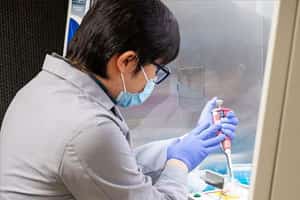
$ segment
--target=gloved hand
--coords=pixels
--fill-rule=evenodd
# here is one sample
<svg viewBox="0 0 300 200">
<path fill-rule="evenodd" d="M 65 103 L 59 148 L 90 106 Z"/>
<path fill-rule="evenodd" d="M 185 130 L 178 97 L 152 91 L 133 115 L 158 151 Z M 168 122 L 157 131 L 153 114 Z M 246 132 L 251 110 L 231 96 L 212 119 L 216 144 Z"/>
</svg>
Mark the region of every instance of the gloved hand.
<svg viewBox="0 0 300 200">
<path fill-rule="evenodd" d="M 221 118 L 220 124 L 221 122 L 222 130 L 221 128 L 222 133 L 230 137 L 231 141 L 232 140 L 234 139 L 236 134 L 235 131 L 237 126 L 239 122 L 239 121 L 234 112 L 233 111 L 229 111 L 231 112 L 228 112 L 226 117 L 222 119 Z"/>
<path fill-rule="evenodd" d="M 239 121 L 234 112 L 233 111 L 229 111 L 231 112 L 228 112 L 226 118 L 222 119 L 221 120 L 222 127 L 221 131 L 228 136 L 233 140 L 235 136 L 235 131 Z M 204 108 L 201 113 L 200 117 L 198 121 L 198 125 L 202 123 L 212 125 L 213 123 L 212 110 L 216 108 L 216 100 L 219 98 L 215 97 L 206 103 L 206 104 Z M 206 139 L 216 136 L 214 135 L 208 135 Z"/>
<path fill-rule="evenodd" d="M 220 143 L 227 137 L 223 134 L 217 135 L 217 132 L 222 129 L 222 124 L 210 125 L 207 123 L 201 123 L 187 135 L 183 138 L 178 140 L 174 143 L 169 146 L 167 150 L 167 160 L 174 159 L 180 160 L 185 163 L 190 171 L 200 164 L 209 154 L 215 151 L 220 149 Z"/>
<path fill-rule="evenodd" d="M 216 100 L 218 99 L 217 97 L 213 97 L 212 99 L 207 102 L 202 111 L 199 119 L 198 120 L 198 124 L 203 123 L 209 123 L 211 126 L 213 123 L 212 110 L 216 108 Z"/>
</svg>

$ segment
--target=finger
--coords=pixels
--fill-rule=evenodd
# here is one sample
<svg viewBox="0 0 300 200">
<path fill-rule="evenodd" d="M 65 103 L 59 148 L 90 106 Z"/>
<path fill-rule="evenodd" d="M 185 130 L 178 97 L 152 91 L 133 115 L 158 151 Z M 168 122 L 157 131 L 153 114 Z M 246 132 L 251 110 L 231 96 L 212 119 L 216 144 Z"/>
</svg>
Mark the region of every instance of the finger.
<svg viewBox="0 0 300 200">
<path fill-rule="evenodd" d="M 202 132 L 209 127 L 209 123 L 201 123 L 197 125 L 190 133 L 190 134 L 197 135 L 201 134 L 201 132 Z"/>
<path fill-rule="evenodd" d="M 221 124 L 216 124 L 212 125 L 200 133 L 199 138 L 204 140 L 205 139 L 209 138 L 210 136 L 214 136 L 216 135 L 218 131 L 220 131 L 222 127 Z"/>
<path fill-rule="evenodd" d="M 216 100 L 219 98 L 215 97 L 213 98 L 206 103 L 201 113 L 200 117 L 198 121 L 198 123 L 201 123 L 202 121 L 206 121 L 208 120 L 212 125 L 212 118 L 213 120 L 211 113 L 214 108 L 216 108 Z M 209 115 L 210 113 L 210 117 Z"/>
<path fill-rule="evenodd" d="M 228 129 L 221 129 L 222 133 L 229 137 L 231 140 L 235 138 L 236 135 L 235 132 Z"/>
<path fill-rule="evenodd" d="M 226 118 L 230 119 L 235 118 L 238 120 L 238 119 L 234 111 L 230 110 L 232 111 L 230 111 L 226 114 Z"/>
<path fill-rule="evenodd" d="M 211 106 L 216 107 L 216 100 L 219 98 L 215 96 L 216 97 L 214 97 L 210 100 L 206 103 Z"/>
<path fill-rule="evenodd" d="M 218 152 L 222 150 L 221 146 L 222 145 L 218 144 L 214 146 L 207 147 L 206 150 L 208 154 Z"/>
<path fill-rule="evenodd" d="M 235 131 L 237 126 L 235 125 L 234 125 L 227 123 L 222 123 L 221 125 L 223 130 L 224 129 L 228 129 L 234 132 Z"/>
<path fill-rule="evenodd" d="M 227 123 L 235 125 L 238 125 L 239 121 L 238 118 L 234 117 L 235 118 L 230 118 L 224 117 L 226 118 L 223 118 L 219 121 L 222 123 Z"/>
<path fill-rule="evenodd" d="M 214 146 L 218 144 L 224 140 L 225 140 L 226 136 L 223 134 L 221 134 L 215 137 L 204 141 L 203 144 L 205 147 Z"/>
<path fill-rule="evenodd" d="M 235 117 L 236 117 L 235 112 L 231 110 L 232 111 L 229 111 L 226 115 L 226 117 L 230 118 Z"/>
<path fill-rule="evenodd" d="M 208 101 L 204 107 L 205 112 L 206 111 L 210 111 L 216 107 L 216 100 L 219 98 L 217 97 L 213 97 L 212 99 Z"/>
</svg>

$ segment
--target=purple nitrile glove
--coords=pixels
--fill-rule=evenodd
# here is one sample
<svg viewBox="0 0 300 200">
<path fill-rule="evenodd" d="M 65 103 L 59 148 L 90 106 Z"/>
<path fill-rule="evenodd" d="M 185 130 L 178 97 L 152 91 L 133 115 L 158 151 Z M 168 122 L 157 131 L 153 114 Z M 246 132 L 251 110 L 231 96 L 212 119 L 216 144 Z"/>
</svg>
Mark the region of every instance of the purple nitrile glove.
<svg viewBox="0 0 300 200">
<path fill-rule="evenodd" d="M 180 160 L 185 163 L 190 171 L 196 167 L 211 153 L 216 151 L 220 149 L 220 143 L 227 137 L 223 134 L 217 135 L 217 132 L 223 128 L 221 124 L 212 125 L 201 123 L 196 128 L 192 130 L 190 134 L 183 138 L 178 140 L 170 145 L 167 150 L 167 160 L 174 159 Z M 215 136 L 207 139 L 207 135 L 213 135 Z"/>
</svg>

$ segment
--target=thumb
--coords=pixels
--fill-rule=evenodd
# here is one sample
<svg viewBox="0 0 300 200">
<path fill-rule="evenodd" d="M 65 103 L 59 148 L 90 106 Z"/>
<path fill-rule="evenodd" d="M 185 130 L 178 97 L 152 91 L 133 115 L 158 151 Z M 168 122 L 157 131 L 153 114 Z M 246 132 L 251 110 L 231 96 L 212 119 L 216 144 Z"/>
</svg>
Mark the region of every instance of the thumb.
<svg viewBox="0 0 300 200">
<path fill-rule="evenodd" d="M 216 108 L 216 100 L 218 99 L 217 97 L 213 97 L 212 99 L 207 102 L 202 111 L 199 119 L 198 122 L 199 123 L 204 120 L 206 119 L 204 118 L 210 117 L 207 115 L 210 115 L 213 109 Z"/>
<path fill-rule="evenodd" d="M 213 97 L 212 99 L 207 102 L 204 108 L 204 110 L 209 111 L 210 111 L 216 107 L 216 102 L 218 98 L 219 97 Z"/>
</svg>

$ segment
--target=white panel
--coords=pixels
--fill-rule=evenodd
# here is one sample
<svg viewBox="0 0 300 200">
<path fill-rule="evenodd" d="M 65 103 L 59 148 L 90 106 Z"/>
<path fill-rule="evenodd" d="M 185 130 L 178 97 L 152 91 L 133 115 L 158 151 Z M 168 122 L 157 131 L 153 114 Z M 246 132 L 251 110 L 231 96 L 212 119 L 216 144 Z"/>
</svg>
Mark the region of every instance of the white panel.
<svg viewBox="0 0 300 200">
<path fill-rule="evenodd" d="M 279 132 L 283 106 L 288 71 L 289 61 L 291 53 L 292 40 L 294 31 L 295 14 L 296 12 L 297 0 L 292 0 L 288 1 L 281 1 L 279 7 L 278 18 L 276 28 L 273 32 L 272 38 L 269 49 L 270 49 L 266 68 L 260 112 L 254 157 L 254 167 L 252 177 L 252 192 L 249 199 L 260 200 L 270 199 L 270 193 L 272 185 L 272 181 L 274 172 L 275 159 L 277 148 Z"/>
<path fill-rule="evenodd" d="M 299 194 L 299 185 L 300 187 L 299 178 L 300 160 L 299 151 L 300 153 L 299 144 L 300 139 L 299 126 L 299 117 L 300 109 L 299 105 L 300 101 L 300 56 L 300 3 L 298 6 L 298 15 L 296 25 L 296 30 L 293 45 L 293 49 L 290 67 L 286 92 L 286 96 L 284 106 L 282 122 L 281 126 L 280 137 L 277 155 L 277 160 L 276 164 L 271 198 L 272 200 L 295 199 L 300 199 Z"/>
</svg>

